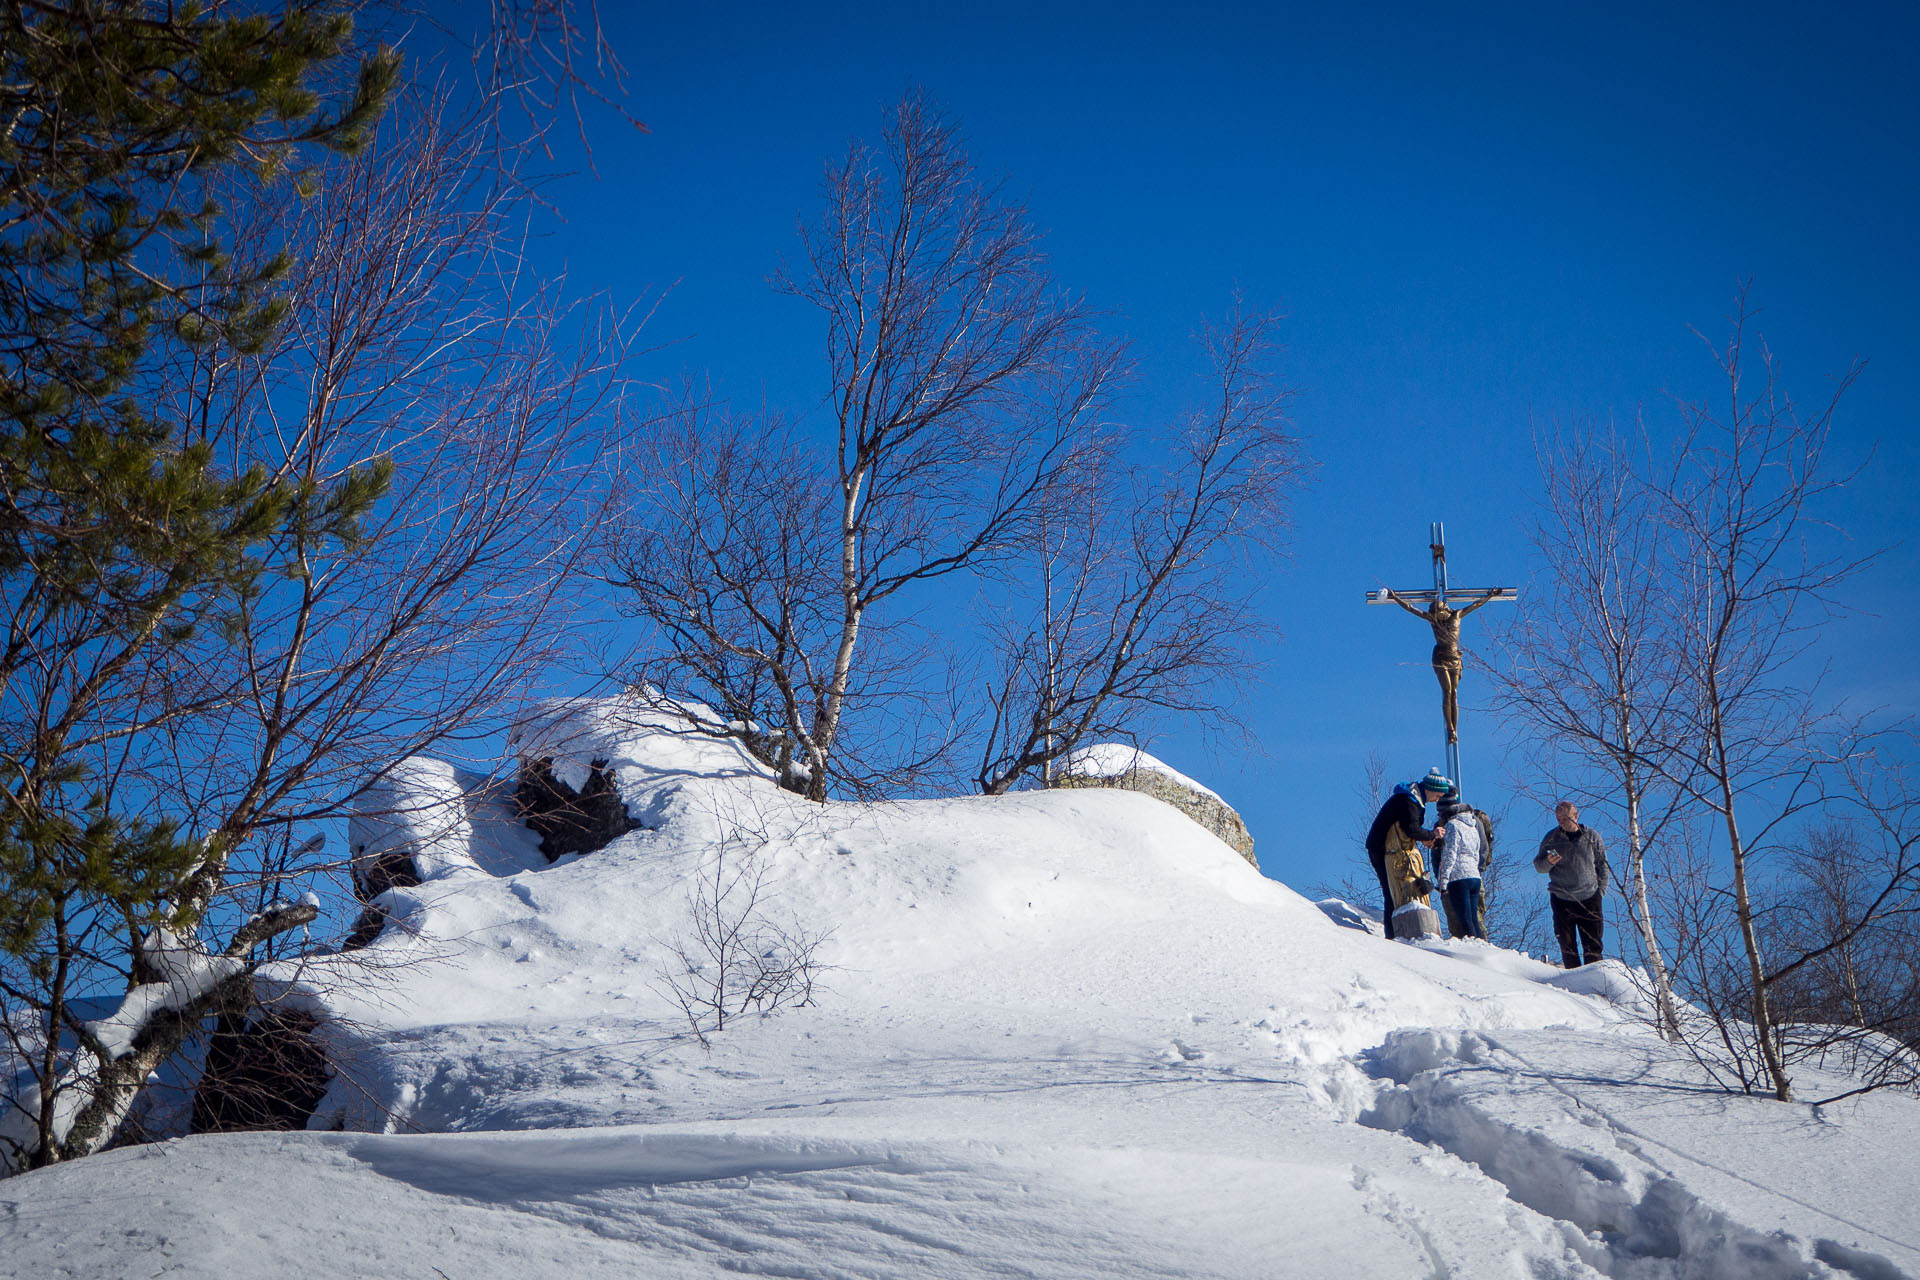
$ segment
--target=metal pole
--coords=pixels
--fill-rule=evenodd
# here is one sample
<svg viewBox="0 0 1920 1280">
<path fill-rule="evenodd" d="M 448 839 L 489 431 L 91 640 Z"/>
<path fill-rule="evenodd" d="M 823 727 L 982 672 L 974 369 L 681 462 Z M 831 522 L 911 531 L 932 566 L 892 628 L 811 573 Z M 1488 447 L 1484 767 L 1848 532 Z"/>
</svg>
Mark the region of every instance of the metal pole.
<svg viewBox="0 0 1920 1280">
<path fill-rule="evenodd" d="M 1443 606 L 1449 603 L 1447 599 L 1448 584 L 1444 537 L 1444 522 L 1430 522 L 1430 549 L 1433 559 L 1434 588 L 1436 595 L 1436 602 Z M 1457 794 L 1460 784 L 1458 741 L 1446 742 L 1443 734 L 1443 748 L 1448 774 L 1454 781 Z"/>
</svg>

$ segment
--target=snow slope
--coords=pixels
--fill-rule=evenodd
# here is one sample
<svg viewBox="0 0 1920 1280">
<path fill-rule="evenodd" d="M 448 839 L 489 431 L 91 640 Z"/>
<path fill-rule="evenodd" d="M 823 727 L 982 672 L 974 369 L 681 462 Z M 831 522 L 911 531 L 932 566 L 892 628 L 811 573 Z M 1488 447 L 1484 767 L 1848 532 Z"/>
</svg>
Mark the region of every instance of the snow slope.
<svg viewBox="0 0 1920 1280">
<path fill-rule="evenodd" d="M 750 760 L 599 708 L 558 710 L 528 731 L 526 751 L 615 761 L 639 829 L 603 851 L 547 867 L 526 834 L 490 801 L 453 797 L 428 767 L 411 821 L 433 827 L 433 879 L 388 899 L 396 921 L 362 959 L 323 960 L 278 975 L 296 997 L 326 1007 L 343 1073 L 310 1133 L 206 1136 L 123 1150 L 0 1183 L 0 1275 L 561 1276 L 1700 1276 L 1920 1276 L 1914 1211 L 1920 1104 L 1877 1094 L 1818 1110 L 1717 1094 L 1639 1026 L 1618 967 L 1567 974 L 1476 942 L 1394 944 L 1331 918 L 1161 803 L 1136 793 L 1080 790 L 879 805 L 811 805 L 776 790 Z M 702 1048 L 660 981 L 689 929 L 689 893 L 720 857 L 764 872 L 763 912 L 786 930 L 827 934 L 815 1004 L 731 1022 Z"/>
</svg>

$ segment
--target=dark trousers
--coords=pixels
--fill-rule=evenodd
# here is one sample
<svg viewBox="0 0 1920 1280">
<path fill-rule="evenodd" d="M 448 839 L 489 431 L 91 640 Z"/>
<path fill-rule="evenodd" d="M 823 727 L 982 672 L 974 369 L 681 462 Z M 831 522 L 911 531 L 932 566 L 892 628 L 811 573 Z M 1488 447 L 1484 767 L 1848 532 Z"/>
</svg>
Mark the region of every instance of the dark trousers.
<svg viewBox="0 0 1920 1280">
<path fill-rule="evenodd" d="M 1453 880 L 1446 885 L 1445 895 L 1450 935 L 1454 937 L 1470 936 L 1485 939 L 1484 919 L 1481 899 L 1482 881 L 1478 878 Z"/>
<path fill-rule="evenodd" d="M 1550 895 L 1554 934 L 1562 950 L 1564 968 L 1571 969 L 1599 961 L 1603 956 L 1604 920 L 1603 916 L 1604 890 L 1584 900 L 1570 900 Z"/>
<path fill-rule="evenodd" d="M 1375 859 L 1369 850 L 1369 859 L 1379 880 L 1383 901 L 1383 921 L 1386 940 L 1394 940 L 1394 905 L 1391 884 L 1386 870 L 1384 858 Z"/>
</svg>

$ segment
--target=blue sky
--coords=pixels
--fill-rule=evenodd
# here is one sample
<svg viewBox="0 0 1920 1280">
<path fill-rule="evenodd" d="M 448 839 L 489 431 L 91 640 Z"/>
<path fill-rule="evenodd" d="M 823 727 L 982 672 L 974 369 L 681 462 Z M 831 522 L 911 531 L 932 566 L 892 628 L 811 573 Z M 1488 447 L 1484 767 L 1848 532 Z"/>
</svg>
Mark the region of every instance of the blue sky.
<svg viewBox="0 0 1920 1280">
<path fill-rule="evenodd" d="M 884 106 L 919 85 L 961 122 L 977 162 L 1026 195 L 1062 282 L 1112 314 L 1145 375 L 1132 417 L 1169 413 L 1193 384 L 1188 335 L 1236 289 L 1287 314 L 1283 376 L 1296 390 L 1294 418 L 1320 468 L 1296 504 L 1289 556 L 1267 582 L 1268 608 L 1284 632 L 1265 685 L 1245 709 L 1264 751 L 1172 732 L 1152 749 L 1224 794 L 1249 820 L 1266 871 L 1299 887 L 1339 877 L 1352 857 L 1363 759 L 1379 749 L 1396 777 L 1413 777 L 1442 758 L 1428 636 L 1413 618 L 1360 603 L 1366 588 L 1425 584 L 1427 522 L 1446 521 L 1455 582 L 1522 586 L 1535 571 L 1522 532 L 1540 487 L 1530 448 L 1535 425 L 1663 412 L 1667 394 L 1707 395 L 1715 372 L 1691 326 L 1721 338 L 1739 280 L 1752 276 L 1764 331 L 1799 399 L 1816 402 L 1856 357 L 1869 363 L 1840 413 L 1832 455 L 1842 467 L 1873 459 L 1833 515 L 1859 543 L 1899 547 L 1851 591 L 1863 611 L 1830 627 L 1831 687 L 1861 705 L 1920 712 L 1910 549 L 1920 517 L 1920 452 L 1906 380 L 1920 333 L 1920 260 L 1911 205 L 1920 186 L 1920 105 L 1905 74 L 1920 28 L 1913 8 L 1890 6 L 1527 6 L 1023 5 L 713 5 L 642 9 L 601 0 L 608 36 L 630 72 L 628 104 L 650 133 L 594 118 L 595 167 L 550 191 L 562 214 L 536 248 L 539 263 L 620 302 L 663 292 L 642 374 L 710 373 L 730 398 L 807 409 L 823 391 L 815 317 L 764 283 L 816 205 L 820 167 L 857 135 L 876 136 Z M 1484 714 L 1463 724 L 1470 798 L 1494 808 L 1508 789 Z M 1551 819 L 1521 804 L 1508 820 L 1528 833 Z M 1464 703 L 1486 692 L 1469 670 Z"/>
</svg>

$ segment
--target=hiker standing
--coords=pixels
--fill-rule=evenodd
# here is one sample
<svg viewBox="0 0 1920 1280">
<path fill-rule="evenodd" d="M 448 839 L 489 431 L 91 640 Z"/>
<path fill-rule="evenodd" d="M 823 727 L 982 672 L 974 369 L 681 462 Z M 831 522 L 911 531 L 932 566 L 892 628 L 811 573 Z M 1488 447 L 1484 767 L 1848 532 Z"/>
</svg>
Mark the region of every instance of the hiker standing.
<svg viewBox="0 0 1920 1280">
<path fill-rule="evenodd" d="M 1564 799 L 1555 807 L 1556 826 L 1543 837 L 1534 861 L 1535 870 L 1547 873 L 1554 932 L 1563 954 L 1563 967 L 1570 969 L 1602 959 L 1604 929 L 1603 904 L 1610 877 L 1603 842 L 1595 830 L 1580 823 L 1578 806 Z"/>
<path fill-rule="evenodd" d="M 1483 828 L 1474 810 L 1456 796 L 1440 801 L 1438 808 L 1444 836 L 1436 856 L 1436 879 L 1442 888 L 1450 936 L 1486 938 L 1481 897 L 1485 844 Z"/>
<path fill-rule="evenodd" d="M 1417 888 L 1414 880 L 1425 878 L 1390 874 L 1389 854 L 1401 854 L 1418 846 L 1432 847 L 1442 836 L 1442 831 L 1427 829 L 1424 825 L 1426 803 L 1452 794 L 1453 783 L 1434 769 L 1419 781 L 1397 785 L 1379 810 L 1365 840 L 1366 851 L 1381 886 L 1386 939 L 1395 938 L 1394 915 L 1397 905 L 1404 905 L 1406 898 L 1396 905 L 1395 880 L 1402 880 L 1404 890 Z M 1395 857 L 1396 866 L 1405 867 L 1404 859 Z"/>
</svg>

